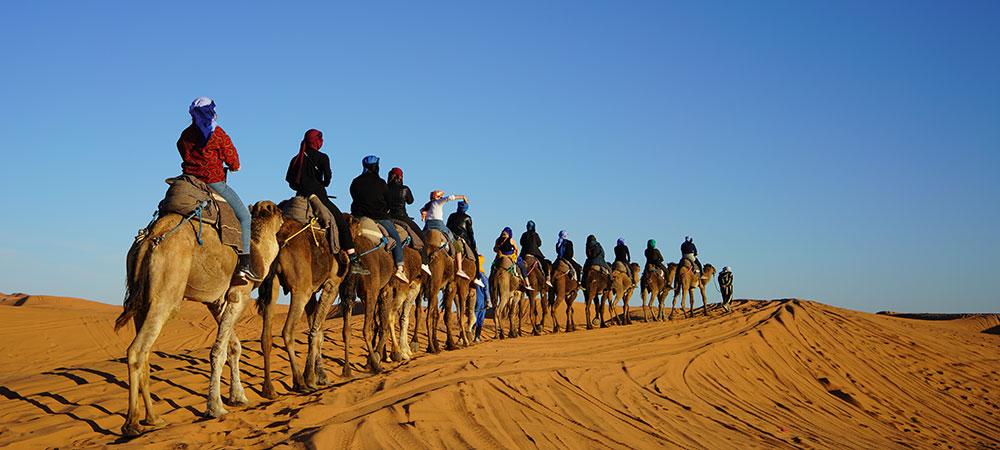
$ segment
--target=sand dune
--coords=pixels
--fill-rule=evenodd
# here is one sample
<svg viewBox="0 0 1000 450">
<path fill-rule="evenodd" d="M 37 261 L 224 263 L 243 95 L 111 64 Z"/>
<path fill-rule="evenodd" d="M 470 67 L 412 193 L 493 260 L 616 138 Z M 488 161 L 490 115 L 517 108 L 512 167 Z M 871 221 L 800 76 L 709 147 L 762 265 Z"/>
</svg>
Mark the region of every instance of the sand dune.
<svg viewBox="0 0 1000 450">
<path fill-rule="evenodd" d="M 0 448 L 72 448 L 110 446 L 116 448 L 443 448 L 1000 448 L 1000 336 L 986 332 L 1000 324 L 1000 315 L 969 315 L 940 321 L 861 313 L 803 300 L 741 301 L 730 315 L 714 307 L 706 317 L 481 343 L 473 347 L 434 355 L 421 352 L 411 362 L 388 365 L 388 372 L 373 376 L 362 373 L 360 348 L 352 349 L 351 363 L 360 375 L 350 380 L 340 378 L 339 320 L 329 320 L 325 358 L 335 385 L 308 395 L 290 395 L 287 358 L 282 348 L 275 351 L 281 397 L 273 402 L 261 398 L 260 319 L 248 311 L 236 330 L 245 344 L 242 370 L 251 404 L 219 419 L 201 420 L 208 381 L 208 356 L 215 325 L 202 306 L 189 304 L 166 326 L 151 358 L 154 400 L 169 425 L 128 441 L 119 438 L 127 400 L 126 367 L 121 361 L 134 330 L 110 331 L 120 308 L 84 300 L 14 294 L 0 296 Z M 484 334 L 492 338 L 492 320 Z"/>
</svg>

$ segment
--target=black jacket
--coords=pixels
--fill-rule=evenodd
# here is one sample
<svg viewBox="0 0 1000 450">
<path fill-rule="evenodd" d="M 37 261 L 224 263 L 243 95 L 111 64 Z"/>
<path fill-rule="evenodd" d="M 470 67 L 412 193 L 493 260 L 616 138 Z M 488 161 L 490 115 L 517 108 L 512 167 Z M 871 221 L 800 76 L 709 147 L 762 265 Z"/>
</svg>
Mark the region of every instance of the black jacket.
<svg viewBox="0 0 1000 450">
<path fill-rule="evenodd" d="M 387 198 L 388 196 L 388 187 L 386 182 L 375 173 L 364 173 L 354 179 L 350 187 L 350 192 L 353 200 L 351 206 L 351 214 L 356 217 L 368 217 L 375 220 L 382 220 L 389 219 Z"/>
<path fill-rule="evenodd" d="M 602 246 L 599 242 L 594 242 L 593 244 L 587 243 L 586 250 L 587 258 L 585 264 L 584 264 L 586 268 L 592 265 L 608 266 L 605 258 L 605 253 Z"/>
<path fill-rule="evenodd" d="M 457 211 L 450 214 L 446 223 L 447 228 L 457 237 L 464 238 L 478 254 L 471 217 L 466 212 Z"/>
<path fill-rule="evenodd" d="M 659 250 L 655 248 L 647 248 L 644 253 L 648 264 L 661 264 L 664 260 Z"/>
<path fill-rule="evenodd" d="M 307 148 L 302 159 L 301 170 L 301 175 L 298 174 L 299 166 L 295 164 L 298 155 L 292 158 L 286 173 L 286 180 L 289 184 L 290 188 L 294 190 L 299 194 L 305 194 L 324 193 L 326 188 L 330 184 L 332 176 L 329 159 L 327 155 L 317 150 Z M 298 176 L 300 178 L 298 182 L 295 181 Z"/>
<path fill-rule="evenodd" d="M 630 254 L 629 250 L 627 246 L 623 244 L 619 245 L 614 248 L 615 256 L 615 261 L 621 261 L 627 265 L 631 264 Z"/>
<path fill-rule="evenodd" d="M 726 271 L 728 272 L 723 272 L 719 274 L 718 279 L 719 284 L 721 288 L 732 288 L 733 280 L 733 276 L 731 271 Z"/>
<path fill-rule="evenodd" d="M 681 246 L 681 253 L 684 254 L 691 253 L 697 256 L 697 249 L 693 242 L 684 241 Z"/>
<path fill-rule="evenodd" d="M 562 258 L 572 261 L 574 257 L 574 252 L 573 245 L 572 241 L 566 239 L 563 243 L 563 251 Z M 558 256 L 559 250 L 557 245 L 556 250 Z"/>
<path fill-rule="evenodd" d="M 391 181 L 388 185 L 388 202 L 389 214 L 392 218 L 403 219 L 410 219 L 406 210 L 406 205 L 413 204 L 414 199 L 409 188 L 401 183 Z"/>
<path fill-rule="evenodd" d="M 540 249 L 541 243 L 541 239 L 537 232 L 533 231 L 525 231 L 520 238 L 521 254 L 529 254 L 537 257 L 540 259 L 545 259 Z"/>
</svg>

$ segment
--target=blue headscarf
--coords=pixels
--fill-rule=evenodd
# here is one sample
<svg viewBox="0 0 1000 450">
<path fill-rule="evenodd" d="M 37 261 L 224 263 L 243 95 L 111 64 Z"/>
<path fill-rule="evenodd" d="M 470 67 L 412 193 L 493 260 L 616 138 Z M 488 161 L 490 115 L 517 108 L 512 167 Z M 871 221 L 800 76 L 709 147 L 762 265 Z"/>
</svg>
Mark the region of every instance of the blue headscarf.
<svg viewBox="0 0 1000 450">
<path fill-rule="evenodd" d="M 561 230 L 558 235 L 558 239 L 556 244 L 557 254 L 558 252 L 558 257 L 562 258 L 564 251 L 564 242 L 568 241 L 568 234 L 565 230 Z"/>
<path fill-rule="evenodd" d="M 205 97 L 197 97 L 189 107 L 189 113 L 192 117 L 192 121 L 199 129 L 204 137 L 204 142 L 208 141 L 217 126 L 216 121 L 217 116 L 215 112 L 215 103 L 211 98 Z"/>
<path fill-rule="evenodd" d="M 623 238 L 618 238 L 617 243 L 620 246 L 624 246 L 625 244 L 625 242 Z"/>
<path fill-rule="evenodd" d="M 527 230 L 530 231 L 535 231 L 535 223 L 531 220 L 529 220 L 526 225 Z"/>
<path fill-rule="evenodd" d="M 505 227 L 502 232 L 502 233 L 505 232 L 507 233 L 508 237 L 512 238 L 513 237 L 513 233 L 511 228 L 509 227 Z"/>
<path fill-rule="evenodd" d="M 463 201 L 459 201 L 457 205 L 457 210 L 460 212 L 465 212 L 469 209 L 468 203 L 467 203 Z"/>
<path fill-rule="evenodd" d="M 377 174 L 378 168 L 379 158 L 374 155 L 369 155 L 364 157 L 362 162 L 363 166 L 363 173 L 373 172 Z"/>
</svg>

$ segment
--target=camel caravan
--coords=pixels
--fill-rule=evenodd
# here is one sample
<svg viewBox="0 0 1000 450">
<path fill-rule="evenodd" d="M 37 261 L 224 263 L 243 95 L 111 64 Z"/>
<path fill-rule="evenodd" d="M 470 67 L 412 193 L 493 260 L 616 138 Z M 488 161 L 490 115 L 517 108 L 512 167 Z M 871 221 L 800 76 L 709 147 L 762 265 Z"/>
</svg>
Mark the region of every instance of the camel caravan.
<svg viewBox="0 0 1000 450">
<path fill-rule="evenodd" d="M 694 316 L 693 289 L 699 289 L 707 316 L 705 289 L 716 271 L 710 263 L 702 267 L 691 239 L 686 237 L 680 262 L 665 265 L 653 239 L 647 242 L 645 267 L 633 262 L 622 239 L 615 248 L 615 262 L 609 265 L 595 236 L 588 237 L 585 265 L 577 264 L 567 232 L 561 231 L 556 245 L 557 259 L 550 261 L 540 252 L 541 241 L 530 220 L 518 246 L 509 227 L 495 240 L 493 263 L 487 268 L 477 248 L 466 197 L 433 191 L 420 213 L 425 226 L 419 229 L 405 208 L 414 201 L 398 167 L 391 170 L 388 183 L 379 176 L 379 158 L 370 155 L 362 161 L 363 173 L 351 182 L 351 212 L 341 212 L 326 193 L 331 177 L 329 159 L 322 151 L 322 132 L 308 130 L 285 176 L 296 195 L 279 203 L 263 200 L 246 207 L 225 180 L 229 172 L 240 170 L 238 155 L 228 135 L 216 124 L 215 101 L 201 96 L 188 108 L 193 120 L 177 142 L 184 174 L 172 179 L 152 221 L 138 233 L 126 256 L 126 296 L 114 329 L 133 323 L 137 334 L 127 349 L 129 400 L 123 436 L 135 436 L 166 423 L 155 411 L 150 386 L 149 352 L 165 323 L 177 312 L 183 299 L 204 303 L 219 326 L 210 356 L 211 373 L 205 417 L 219 417 L 227 412 L 220 393 L 223 365 L 230 367 L 228 406 L 247 405 L 240 374 L 241 345 L 233 326 L 251 303 L 262 317 L 263 397 L 276 398 L 271 371 L 274 313 L 279 290 L 290 296 L 290 306 L 280 334 L 291 365 L 292 391 L 306 394 L 331 383 L 323 367 L 322 350 L 326 318 L 338 317 L 343 320 L 344 359 L 341 375 L 350 378 L 351 321 L 356 305 L 363 311 L 362 332 L 367 372 L 380 373 L 384 365 L 409 360 L 420 347 L 418 330 L 423 326 L 427 353 L 440 353 L 439 326 L 443 320 L 444 348 L 450 351 L 477 342 L 487 296 L 494 315 L 496 339 L 523 336 L 525 324 L 532 335 L 542 335 L 549 317 L 552 333 L 575 330 L 573 310 L 576 297 L 583 292 L 587 329 L 630 324 L 629 297 L 639 288 L 644 322 L 673 318 L 678 295 L 685 317 Z M 297 357 L 295 334 L 304 314 L 308 328 L 305 362 Z M 458 209 L 444 223 L 443 206 L 457 200 Z M 664 316 L 664 302 L 671 289 L 674 293 L 670 316 Z M 140 421 L 140 398 L 146 417 Z"/>
</svg>

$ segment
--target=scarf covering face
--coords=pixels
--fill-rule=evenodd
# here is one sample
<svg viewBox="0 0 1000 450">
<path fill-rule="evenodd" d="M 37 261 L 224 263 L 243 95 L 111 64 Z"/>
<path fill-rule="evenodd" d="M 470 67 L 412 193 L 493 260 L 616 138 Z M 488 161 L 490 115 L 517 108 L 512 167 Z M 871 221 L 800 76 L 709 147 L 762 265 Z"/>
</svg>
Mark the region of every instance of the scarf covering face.
<svg viewBox="0 0 1000 450">
<path fill-rule="evenodd" d="M 529 220 L 526 225 L 527 231 L 535 231 L 535 224 L 533 221 Z"/>
<path fill-rule="evenodd" d="M 625 245 L 625 242 L 623 238 L 618 238 L 617 243 L 618 245 L 623 246 Z"/>
<path fill-rule="evenodd" d="M 561 230 L 558 235 L 558 239 L 556 245 L 558 256 L 562 257 L 564 250 L 564 242 L 568 240 L 568 234 L 565 230 Z"/>
<path fill-rule="evenodd" d="M 299 152 L 295 159 L 294 166 L 297 167 L 296 174 L 296 183 L 301 182 L 302 163 L 304 159 L 307 147 L 317 151 L 323 146 L 323 137 L 321 132 L 315 129 L 310 129 L 305 134 L 304 138 L 301 142 Z"/>
<path fill-rule="evenodd" d="M 207 97 L 197 97 L 189 107 L 189 113 L 192 117 L 192 121 L 199 129 L 204 137 L 205 144 L 211 136 L 217 126 L 214 100 Z"/>
<path fill-rule="evenodd" d="M 457 205 L 457 209 L 459 212 L 463 212 L 463 213 L 467 211 L 469 207 L 467 203 L 463 201 L 459 201 Z"/>
</svg>

